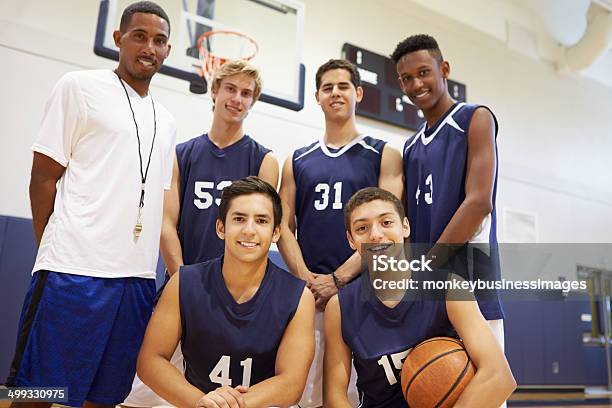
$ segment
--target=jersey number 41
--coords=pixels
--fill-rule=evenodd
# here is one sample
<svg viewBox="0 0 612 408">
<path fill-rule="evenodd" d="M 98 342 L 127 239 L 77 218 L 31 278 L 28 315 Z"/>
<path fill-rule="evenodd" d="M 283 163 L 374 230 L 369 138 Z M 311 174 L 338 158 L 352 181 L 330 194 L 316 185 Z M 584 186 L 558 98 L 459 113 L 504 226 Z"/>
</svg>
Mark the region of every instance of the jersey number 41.
<svg viewBox="0 0 612 408">
<path fill-rule="evenodd" d="M 210 373 L 209 376 L 210 381 L 221 386 L 232 386 L 232 380 L 230 377 L 230 364 L 231 360 L 230 356 L 223 355 Z M 246 387 L 250 386 L 252 363 L 252 358 L 246 358 L 239 363 L 243 368 L 242 385 Z"/>
</svg>

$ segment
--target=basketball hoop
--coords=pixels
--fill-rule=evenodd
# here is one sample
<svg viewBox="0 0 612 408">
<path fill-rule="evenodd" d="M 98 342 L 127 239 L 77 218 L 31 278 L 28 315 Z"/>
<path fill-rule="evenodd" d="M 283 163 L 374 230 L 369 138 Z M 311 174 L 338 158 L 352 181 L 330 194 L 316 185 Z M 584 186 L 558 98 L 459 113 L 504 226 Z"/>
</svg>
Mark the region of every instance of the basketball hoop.
<svg viewBox="0 0 612 408">
<path fill-rule="evenodd" d="M 200 77 L 204 78 L 209 85 L 213 77 L 217 69 L 218 69 L 230 59 L 239 59 L 248 61 L 254 58 L 258 51 L 258 45 L 256 41 L 250 37 L 240 32 L 228 30 L 216 30 L 206 32 L 199 37 L 197 43 L 201 62 L 201 66 L 199 72 Z M 228 54 L 221 56 L 212 51 L 212 37 L 219 40 L 219 44 L 217 48 L 227 50 Z M 240 50 L 231 52 L 230 48 L 235 48 L 236 44 Z"/>
</svg>

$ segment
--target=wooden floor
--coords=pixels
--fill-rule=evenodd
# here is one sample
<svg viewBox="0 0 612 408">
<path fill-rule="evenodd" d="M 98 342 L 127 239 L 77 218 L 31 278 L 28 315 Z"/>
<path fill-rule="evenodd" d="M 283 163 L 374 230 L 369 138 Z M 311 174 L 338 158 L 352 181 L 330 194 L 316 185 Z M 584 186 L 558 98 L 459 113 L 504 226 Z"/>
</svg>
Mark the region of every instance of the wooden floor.
<svg viewBox="0 0 612 408">
<path fill-rule="evenodd" d="M 595 401 L 608 399 L 612 399 L 612 395 L 586 395 L 581 392 L 564 392 L 560 393 L 554 392 L 515 392 L 509 399 L 509 406 L 537 408 L 565 408 L 569 407 L 574 408 L 608 408 L 612 407 L 612 403 L 605 403 L 594 405 Z M 512 404 L 513 400 L 517 402 L 517 406 Z M 553 405 L 556 401 L 560 405 Z M 542 400 L 542 404 L 537 402 Z M 593 401 L 591 404 L 587 401 Z"/>
</svg>

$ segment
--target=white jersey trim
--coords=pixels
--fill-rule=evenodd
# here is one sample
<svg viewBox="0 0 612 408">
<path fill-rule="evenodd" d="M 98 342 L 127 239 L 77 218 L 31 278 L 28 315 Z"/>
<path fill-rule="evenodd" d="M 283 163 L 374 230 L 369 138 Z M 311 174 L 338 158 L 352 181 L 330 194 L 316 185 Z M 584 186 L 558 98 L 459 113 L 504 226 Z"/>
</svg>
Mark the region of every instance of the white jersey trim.
<svg viewBox="0 0 612 408">
<path fill-rule="evenodd" d="M 367 136 L 363 135 L 360 135 L 344 146 L 338 151 L 334 153 L 329 150 L 325 143 L 323 139 L 321 139 L 310 149 L 294 159 L 296 161 L 300 159 L 314 151 L 319 148 L 327 156 L 333 158 L 339 157 L 354 146 L 358 144 L 364 148 L 372 151 L 377 154 L 380 154 L 380 152 L 372 146 L 368 144 L 364 139 Z"/>
<path fill-rule="evenodd" d="M 459 127 L 459 126 L 453 118 L 453 115 L 467 103 L 461 102 L 454 108 L 438 126 L 434 132 L 430 136 L 426 137 L 424 132 L 425 128 L 420 132 L 421 136 L 421 140 L 424 145 L 428 145 L 435 137 L 444 126 L 446 124 L 448 124 L 460 131 L 464 133 L 466 132 Z"/>
<path fill-rule="evenodd" d="M 420 139 L 423 132 L 424 132 L 425 128 L 425 124 L 423 124 L 419 130 L 413 137 L 410 143 L 404 150 L 404 155 L 405 155 L 407 150 L 413 145 L 417 142 L 416 141 Z"/>
<path fill-rule="evenodd" d="M 338 151 L 334 153 L 329 150 L 322 138 L 319 142 L 319 144 L 323 153 L 329 157 L 335 158 L 340 156 L 357 144 L 361 145 L 365 148 L 373 151 L 378 154 L 380 153 L 373 147 L 367 144 L 364 139 L 366 135 L 360 135 L 354 139 L 350 142 L 344 146 Z"/>
<path fill-rule="evenodd" d="M 317 142 L 313 147 L 296 158 L 293 160 L 296 161 L 307 155 L 315 150 L 320 147 L 319 146 L 320 142 Z"/>
<path fill-rule="evenodd" d="M 369 145 L 363 140 L 362 140 L 357 143 L 361 145 L 364 147 L 364 148 L 372 151 L 376 153 L 376 154 L 380 154 L 380 152 L 373 147 Z"/>
</svg>

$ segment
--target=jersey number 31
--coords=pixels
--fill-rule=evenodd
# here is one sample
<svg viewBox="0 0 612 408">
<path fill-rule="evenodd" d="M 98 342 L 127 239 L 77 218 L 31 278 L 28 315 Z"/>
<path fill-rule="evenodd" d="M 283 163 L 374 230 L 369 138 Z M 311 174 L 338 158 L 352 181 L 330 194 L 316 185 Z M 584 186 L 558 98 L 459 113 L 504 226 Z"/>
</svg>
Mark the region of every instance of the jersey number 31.
<svg viewBox="0 0 612 408">
<path fill-rule="evenodd" d="M 314 201 L 314 206 L 316 210 L 321 211 L 327 209 L 329 203 L 330 189 L 330 185 L 326 183 L 318 183 L 315 188 L 315 193 L 321 194 L 320 198 Z M 343 205 L 342 200 L 342 182 L 339 181 L 333 184 L 334 196 L 334 200 L 332 204 L 332 209 L 342 209 Z"/>
</svg>

